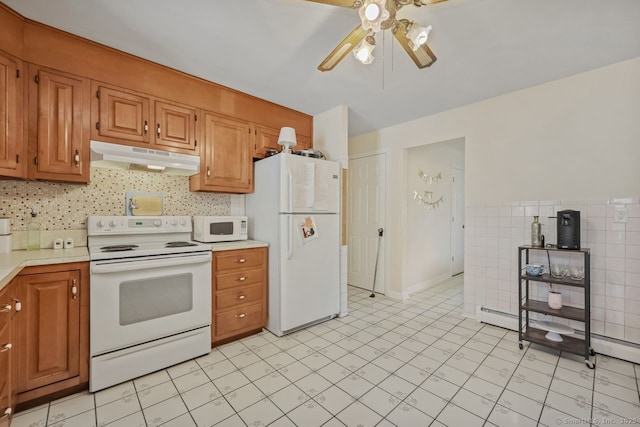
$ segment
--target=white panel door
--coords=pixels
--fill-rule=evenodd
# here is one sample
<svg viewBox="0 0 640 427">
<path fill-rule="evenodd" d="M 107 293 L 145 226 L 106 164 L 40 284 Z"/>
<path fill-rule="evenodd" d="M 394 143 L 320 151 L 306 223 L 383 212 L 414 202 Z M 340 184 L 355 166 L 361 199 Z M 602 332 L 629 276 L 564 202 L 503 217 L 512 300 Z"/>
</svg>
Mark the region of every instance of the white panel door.
<svg viewBox="0 0 640 427">
<path fill-rule="evenodd" d="M 281 242 L 280 249 L 280 327 L 283 332 L 331 315 L 336 315 L 339 311 L 339 261 L 340 257 L 339 234 L 339 214 L 294 214 L 292 215 L 280 215 Z M 304 239 L 302 226 L 310 216 L 314 223 L 313 235 Z"/>
<path fill-rule="evenodd" d="M 348 172 L 348 279 L 348 284 L 370 290 L 373 286 L 379 228 L 385 228 L 385 191 L 386 161 L 384 153 L 350 160 Z M 377 275 L 376 274 L 375 292 L 385 293 L 384 274 L 384 236 L 381 241 Z"/>
<path fill-rule="evenodd" d="M 452 262 L 452 275 L 461 274 L 464 270 L 464 225 L 465 221 L 464 210 L 465 201 L 464 194 L 464 170 L 453 168 L 452 171 L 453 178 L 452 197 L 452 217 L 451 240 Z"/>
</svg>

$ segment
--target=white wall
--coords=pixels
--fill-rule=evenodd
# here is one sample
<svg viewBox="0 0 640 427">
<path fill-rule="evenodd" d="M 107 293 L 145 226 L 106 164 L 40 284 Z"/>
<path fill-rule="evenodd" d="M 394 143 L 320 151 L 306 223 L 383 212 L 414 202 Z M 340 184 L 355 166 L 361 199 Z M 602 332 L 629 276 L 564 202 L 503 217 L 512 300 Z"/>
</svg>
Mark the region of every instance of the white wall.
<svg viewBox="0 0 640 427">
<path fill-rule="evenodd" d="M 424 145 L 407 149 L 406 185 L 405 190 L 407 201 L 407 261 L 407 293 L 415 292 L 451 277 L 451 245 L 452 167 L 464 169 L 464 140 L 455 141 Z M 442 197 L 442 204 L 429 210 L 429 206 L 414 199 L 414 190 L 421 196 L 426 190 L 433 193 L 430 202 L 434 203 Z M 422 179 L 418 174 L 419 169 L 432 178 L 440 173 L 441 179 L 430 184 Z"/>
<path fill-rule="evenodd" d="M 640 57 L 627 61 L 512 93 L 352 138 L 349 142 L 349 155 L 384 150 L 388 152 L 388 218 L 406 218 L 407 204 L 403 192 L 392 190 L 403 188 L 406 148 L 459 138 L 465 138 L 465 177 L 467 206 L 498 205 L 515 201 L 576 200 L 608 200 L 612 197 L 638 197 L 640 193 L 640 101 Z M 401 292 L 408 287 L 406 268 L 407 223 L 389 221 L 387 234 L 390 247 L 386 281 L 394 291 Z M 465 279 L 465 293 L 476 293 L 484 289 L 486 283 L 472 283 Z"/>
<path fill-rule="evenodd" d="M 327 111 L 314 116 L 313 125 L 313 148 L 323 152 L 328 160 L 339 161 L 343 169 L 348 169 L 348 110 L 346 106 L 339 106 Z M 348 267 L 347 260 L 348 254 L 346 245 L 342 245 L 340 251 L 340 282 L 341 290 L 340 317 L 348 315 L 347 302 L 347 273 Z M 343 212 L 344 207 L 341 206 L 341 225 L 345 218 Z M 342 240 L 342 226 L 341 228 L 340 242 Z"/>
</svg>

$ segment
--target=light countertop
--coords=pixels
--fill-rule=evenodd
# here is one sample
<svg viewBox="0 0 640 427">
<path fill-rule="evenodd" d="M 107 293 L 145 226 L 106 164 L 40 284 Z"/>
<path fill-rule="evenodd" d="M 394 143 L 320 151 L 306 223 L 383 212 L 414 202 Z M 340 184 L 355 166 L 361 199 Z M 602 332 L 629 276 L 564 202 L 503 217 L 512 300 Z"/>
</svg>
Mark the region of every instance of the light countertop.
<svg viewBox="0 0 640 427">
<path fill-rule="evenodd" d="M 243 240 L 241 241 L 224 242 L 212 243 L 209 244 L 214 252 L 217 251 L 234 250 L 243 249 L 247 249 L 261 247 L 268 247 L 268 243 L 254 240 Z"/>
<path fill-rule="evenodd" d="M 4 254 L 0 254 L 0 290 L 2 290 L 14 277 L 19 274 L 23 267 L 78 262 L 89 261 L 89 253 L 87 247 L 78 247 L 71 249 L 42 249 L 34 251 L 19 250 Z M 243 240 L 245 241 L 222 242 L 209 244 L 213 251 L 218 251 L 244 249 L 260 247 L 267 247 L 268 243 L 252 240 Z"/>
<path fill-rule="evenodd" d="M 76 262 L 89 261 L 89 253 L 87 247 L 78 247 L 71 249 L 42 249 L 33 251 L 19 250 L 4 254 L 0 254 L 0 290 L 4 288 L 15 276 L 19 274 L 23 267 Z"/>
</svg>

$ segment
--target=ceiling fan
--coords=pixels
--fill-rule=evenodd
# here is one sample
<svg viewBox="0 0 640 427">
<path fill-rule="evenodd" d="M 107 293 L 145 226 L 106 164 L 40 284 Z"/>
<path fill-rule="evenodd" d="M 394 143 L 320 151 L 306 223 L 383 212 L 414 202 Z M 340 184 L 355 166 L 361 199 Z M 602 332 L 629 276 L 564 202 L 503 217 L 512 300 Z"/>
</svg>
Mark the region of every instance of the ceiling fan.
<svg viewBox="0 0 640 427">
<path fill-rule="evenodd" d="M 417 7 L 426 6 L 447 0 L 306 0 L 314 2 L 349 8 L 358 9 L 361 20 L 360 24 L 339 43 L 336 47 L 322 62 L 318 67 L 319 71 L 331 71 L 349 52 L 353 51 L 356 58 L 364 64 L 369 64 L 373 59 L 372 52 L 375 46 L 375 34 L 381 30 L 390 29 L 396 39 L 419 68 L 425 68 L 431 66 L 437 59 L 426 43 L 431 26 L 423 27 L 408 19 L 397 19 L 396 14 L 402 7 L 412 4 Z"/>
</svg>

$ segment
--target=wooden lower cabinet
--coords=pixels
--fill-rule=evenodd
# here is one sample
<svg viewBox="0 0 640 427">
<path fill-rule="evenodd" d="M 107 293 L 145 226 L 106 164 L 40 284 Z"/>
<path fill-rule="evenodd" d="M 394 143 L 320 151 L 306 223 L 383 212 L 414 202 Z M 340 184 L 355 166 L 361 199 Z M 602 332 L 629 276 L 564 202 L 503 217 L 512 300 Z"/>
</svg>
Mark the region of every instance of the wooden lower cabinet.
<svg viewBox="0 0 640 427">
<path fill-rule="evenodd" d="M 16 381 L 18 403 L 24 402 L 81 385 L 88 382 L 88 347 L 89 341 L 88 300 L 88 263 L 72 263 L 32 267 L 27 267 L 16 277 L 17 295 L 22 304 L 22 310 L 15 318 L 17 364 Z"/>
<path fill-rule="evenodd" d="M 266 325 L 267 313 L 267 269 L 268 253 L 266 247 L 213 252 L 212 319 L 212 345 L 230 341 L 239 336 L 243 336 L 253 332 L 258 332 Z"/>
<path fill-rule="evenodd" d="M 15 306 L 13 296 L 13 282 L 7 285 L 0 293 L 0 427 L 7 427 L 11 417 L 15 408 L 15 397 L 13 379 L 13 366 L 15 349 L 14 338 L 12 331 L 12 318 L 15 311 Z"/>
</svg>

